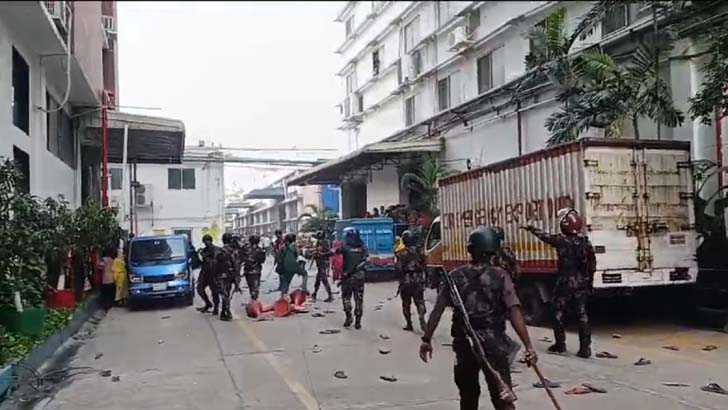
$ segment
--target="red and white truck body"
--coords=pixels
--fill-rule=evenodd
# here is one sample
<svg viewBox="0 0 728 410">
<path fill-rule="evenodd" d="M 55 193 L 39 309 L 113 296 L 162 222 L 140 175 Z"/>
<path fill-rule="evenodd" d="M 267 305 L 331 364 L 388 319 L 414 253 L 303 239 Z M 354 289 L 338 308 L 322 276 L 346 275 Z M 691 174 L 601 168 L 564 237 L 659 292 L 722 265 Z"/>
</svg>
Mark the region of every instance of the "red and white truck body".
<svg viewBox="0 0 728 410">
<path fill-rule="evenodd" d="M 559 227 L 557 213 L 561 208 L 574 207 L 584 219 L 585 230 L 596 250 L 597 266 L 594 281 L 595 290 L 610 288 L 627 288 L 693 284 L 697 278 L 696 243 L 692 197 L 693 186 L 689 143 L 678 141 L 584 140 L 531 153 L 442 179 L 439 183 L 441 217 L 435 221 L 426 245 L 429 269 L 451 269 L 468 261 L 466 246 L 469 232 L 477 226 L 500 226 L 505 232 L 505 244 L 517 254 L 524 281 L 552 280 L 557 266 L 557 255 L 553 249 L 519 227 L 528 224 L 557 234 Z"/>
</svg>

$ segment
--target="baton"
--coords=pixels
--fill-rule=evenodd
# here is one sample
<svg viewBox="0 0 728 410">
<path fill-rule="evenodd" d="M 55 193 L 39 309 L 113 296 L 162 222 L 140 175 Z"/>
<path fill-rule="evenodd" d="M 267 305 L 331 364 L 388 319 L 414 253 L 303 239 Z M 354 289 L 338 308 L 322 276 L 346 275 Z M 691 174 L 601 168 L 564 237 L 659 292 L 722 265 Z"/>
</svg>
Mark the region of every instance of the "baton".
<svg viewBox="0 0 728 410">
<path fill-rule="evenodd" d="M 551 389 L 549 388 L 545 379 L 537 365 L 532 363 L 528 365 L 533 368 L 545 390 L 552 402 L 554 406 L 557 410 L 562 410 L 553 393 Z"/>
</svg>

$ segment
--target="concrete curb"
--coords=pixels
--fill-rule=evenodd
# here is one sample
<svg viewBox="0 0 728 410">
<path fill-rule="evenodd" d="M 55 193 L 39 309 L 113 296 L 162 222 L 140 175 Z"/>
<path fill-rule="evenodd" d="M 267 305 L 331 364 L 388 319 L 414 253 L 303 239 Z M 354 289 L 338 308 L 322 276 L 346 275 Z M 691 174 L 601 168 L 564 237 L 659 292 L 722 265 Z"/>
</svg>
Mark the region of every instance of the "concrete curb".
<svg viewBox="0 0 728 410">
<path fill-rule="evenodd" d="M 76 308 L 70 321 L 66 326 L 51 336 L 44 342 L 34 348 L 24 363 L 37 369 L 52 357 L 59 348 L 79 330 L 82 325 L 100 309 L 99 294 L 93 294 L 90 298 Z M 0 403 L 6 397 L 15 389 L 17 380 L 13 377 L 15 368 L 11 365 L 0 370 Z"/>
</svg>

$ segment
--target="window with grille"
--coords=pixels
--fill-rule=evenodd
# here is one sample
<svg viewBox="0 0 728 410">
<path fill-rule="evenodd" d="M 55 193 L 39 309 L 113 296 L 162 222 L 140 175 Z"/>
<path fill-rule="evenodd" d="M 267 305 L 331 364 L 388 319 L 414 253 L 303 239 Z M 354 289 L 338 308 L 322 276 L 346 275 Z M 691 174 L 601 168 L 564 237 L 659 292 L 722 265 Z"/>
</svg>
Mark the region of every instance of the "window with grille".
<svg viewBox="0 0 728 410">
<path fill-rule="evenodd" d="M 196 185 L 195 182 L 195 168 L 168 168 L 168 189 L 173 190 L 194 190 Z"/>
<path fill-rule="evenodd" d="M 490 53 L 477 59 L 477 71 L 478 89 L 478 93 L 481 94 L 489 90 L 493 87 L 493 80 L 492 53 Z"/>
<path fill-rule="evenodd" d="M 380 73 L 381 57 L 380 53 L 381 49 L 378 49 L 372 52 L 372 61 L 373 75 L 375 76 L 379 74 Z"/>
<path fill-rule="evenodd" d="M 405 126 L 409 126 L 415 123 L 415 96 L 411 96 L 405 100 Z"/>
<path fill-rule="evenodd" d="M 417 16 L 404 27 L 405 52 L 409 53 L 420 40 L 419 27 L 419 16 Z"/>
<path fill-rule="evenodd" d="M 29 135 L 30 105 L 30 79 L 29 66 L 21 54 L 13 47 L 12 50 L 12 102 L 13 124 L 25 133 Z"/>
<path fill-rule="evenodd" d="M 121 190 L 122 188 L 122 171 L 124 171 L 120 168 L 111 168 L 109 169 L 110 173 L 110 184 L 111 190 Z"/>
<path fill-rule="evenodd" d="M 47 150 L 63 161 L 65 164 L 74 169 L 76 168 L 76 143 L 71 117 L 63 110 L 53 111 L 59 109 L 59 103 L 47 93 L 46 96 L 46 108 L 51 111 L 46 114 L 46 124 Z"/>
<path fill-rule="evenodd" d="M 445 78 L 441 79 L 437 82 L 438 106 L 439 112 L 448 109 L 451 105 L 451 80 L 450 76 Z"/>
</svg>

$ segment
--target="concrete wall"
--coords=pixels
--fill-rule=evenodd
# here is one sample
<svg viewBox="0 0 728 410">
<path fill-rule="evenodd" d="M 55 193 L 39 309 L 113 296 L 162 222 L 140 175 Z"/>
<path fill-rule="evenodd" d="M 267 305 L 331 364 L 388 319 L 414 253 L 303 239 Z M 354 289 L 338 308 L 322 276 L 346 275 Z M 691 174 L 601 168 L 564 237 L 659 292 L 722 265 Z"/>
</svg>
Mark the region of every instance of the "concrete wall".
<svg viewBox="0 0 728 410">
<path fill-rule="evenodd" d="M 73 1 L 74 25 L 74 46 L 73 50 L 79 63 L 86 74 L 88 81 L 99 96 L 104 87 L 102 64 L 102 53 L 105 35 L 103 30 L 102 21 L 102 5 L 100 1 Z"/>
<path fill-rule="evenodd" d="M 202 236 L 209 232 L 217 242 L 224 230 L 224 175 L 222 163 L 185 162 L 181 165 L 151 164 L 137 164 L 137 180 L 144 185 L 151 185 L 151 206 L 138 208 L 138 236 L 160 234 L 172 234 L 174 229 L 192 229 L 192 241 L 196 246 L 201 245 Z M 168 168 L 195 168 L 195 189 L 168 190 Z M 110 190 L 111 203 L 120 205 L 128 203 L 128 191 L 120 190 Z M 111 164 L 110 168 L 120 168 L 121 164 Z M 128 229 L 128 219 L 122 223 Z"/>
<path fill-rule="evenodd" d="M 394 205 L 400 203 L 400 191 L 398 183 L 392 183 L 392 181 L 399 181 L 398 172 L 395 166 L 388 165 L 379 171 L 372 171 L 370 182 L 366 185 L 367 191 L 366 199 L 367 209 L 370 213 L 376 207 Z"/>
<path fill-rule="evenodd" d="M 14 33 L 10 32 L 0 15 L 0 136 L 0 158 L 13 159 L 13 146 L 16 146 L 30 156 L 30 192 L 40 197 L 55 197 L 61 194 L 73 208 L 81 204 L 80 185 L 80 168 L 72 169 L 47 149 L 46 114 L 33 108 L 35 106 L 46 107 L 46 89 L 60 101 L 61 94 L 56 90 L 65 90 L 64 85 L 48 83 L 40 60 L 40 56 L 19 40 Z M 14 46 L 27 62 L 30 72 L 30 88 L 29 135 L 27 135 L 13 124 L 12 95 L 12 50 Z M 78 146 L 79 138 L 77 138 L 76 158 L 80 158 Z"/>
</svg>

